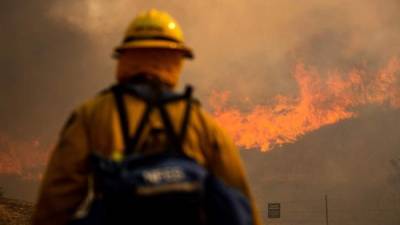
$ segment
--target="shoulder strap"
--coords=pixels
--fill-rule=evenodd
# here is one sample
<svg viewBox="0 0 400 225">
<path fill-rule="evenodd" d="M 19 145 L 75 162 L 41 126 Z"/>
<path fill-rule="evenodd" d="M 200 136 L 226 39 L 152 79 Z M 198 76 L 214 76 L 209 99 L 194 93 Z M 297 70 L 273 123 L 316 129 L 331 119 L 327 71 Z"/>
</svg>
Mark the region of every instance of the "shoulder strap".
<svg viewBox="0 0 400 225">
<path fill-rule="evenodd" d="M 124 146 L 127 146 L 127 144 L 129 140 L 129 123 L 128 118 L 126 114 L 126 110 L 125 105 L 123 99 L 123 90 L 117 85 L 118 86 L 113 86 L 111 89 L 114 95 L 114 96 L 116 103 L 117 109 L 119 116 L 120 120 L 120 124 L 123 138 Z"/>
<path fill-rule="evenodd" d="M 123 98 L 125 91 L 124 87 L 120 85 L 115 85 L 111 90 L 113 91 L 116 102 L 116 104 L 120 119 L 120 124 L 123 136 L 124 146 L 124 154 L 127 155 L 132 153 L 136 146 L 147 122 L 148 122 L 150 114 L 154 107 L 154 103 L 151 99 L 143 98 L 144 102 L 146 103 L 145 110 L 133 137 L 130 137 L 129 126 L 129 122 L 126 108 L 124 103 Z"/>
<path fill-rule="evenodd" d="M 188 129 L 191 112 L 193 100 L 192 97 L 193 88 L 190 86 L 189 85 L 186 89 L 185 97 L 187 102 L 185 112 L 184 117 L 182 121 L 181 126 L 179 137 L 179 142 L 181 145 L 186 137 L 187 129 Z"/>
<path fill-rule="evenodd" d="M 124 150 L 125 155 L 133 154 L 142 135 L 145 127 L 149 120 L 149 116 L 155 107 L 159 110 L 163 124 L 166 130 L 166 134 L 169 142 L 169 146 L 166 146 L 168 151 L 171 151 L 175 153 L 182 153 L 182 143 L 185 138 L 190 117 L 192 102 L 192 87 L 188 86 L 183 96 L 167 99 L 161 99 L 159 95 L 152 98 L 142 98 L 146 104 L 146 108 L 133 137 L 129 138 L 129 121 L 126 112 L 126 108 L 123 101 L 123 97 L 124 91 L 123 87 L 117 85 L 112 88 L 115 98 L 120 118 L 121 128 L 123 135 L 125 149 Z M 186 106 L 181 127 L 179 132 L 175 132 L 169 115 L 164 105 L 172 101 L 182 100 L 182 99 L 186 100 Z"/>
<path fill-rule="evenodd" d="M 129 155 L 133 153 L 135 153 L 134 152 L 142 134 L 146 124 L 148 123 L 150 115 L 154 107 L 153 103 L 147 102 L 146 108 L 144 114 L 143 114 L 137 129 L 133 137 L 129 139 L 125 146 L 125 150 L 124 151 L 125 155 Z"/>
<path fill-rule="evenodd" d="M 186 89 L 185 93 L 182 98 L 186 101 L 186 106 L 180 130 L 177 132 L 174 131 L 170 117 L 167 111 L 162 103 L 158 106 L 160 111 L 161 117 L 163 121 L 167 133 L 166 133 L 169 139 L 171 145 L 165 149 L 171 153 L 179 154 L 183 154 L 183 149 L 182 145 L 187 132 L 187 128 L 189 123 L 191 109 L 192 103 L 192 89 L 189 85 Z"/>
</svg>

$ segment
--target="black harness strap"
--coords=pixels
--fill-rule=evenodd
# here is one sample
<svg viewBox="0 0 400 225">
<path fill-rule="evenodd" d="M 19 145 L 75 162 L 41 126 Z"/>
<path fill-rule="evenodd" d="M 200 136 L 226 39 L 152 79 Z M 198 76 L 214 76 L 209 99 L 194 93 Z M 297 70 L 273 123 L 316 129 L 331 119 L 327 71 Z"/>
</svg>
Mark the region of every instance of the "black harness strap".
<svg viewBox="0 0 400 225">
<path fill-rule="evenodd" d="M 166 129 L 166 134 L 169 139 L 168 140 L 172 146 L 168 146 L 167 150 L 174 152 L 178 151 L 181 152 L 181 144 L 179 140 L 179 138 L 177 134 L 174 130 L 173 126 L 171 122 L 170 117 L 163 104 L 158 105 L 163 123 Z"/>
<path fill-rule="evenodd" d="M 123 99 L 123 90 L 118 86 L 114 86 L 112 89 L 115 98 L 118 114 L 119 112 L 120 124 L 122 133 L 124 144 L 124 146 L 127 146 L 130 137 L 129 130 L 129 124 L 128 117 L 127 117 L 125 105 Z"/>
<path fill-rule="evenodd" d="M 144 113 L 137 129 L 134 136 L 133 136 L 125 146 L 125 150 L 124 151 L 125 155 L 128 155 L 134 153 L 136 149 L 136 147 L 139 141 L 145 127 L 148 121 L 149 121 L 150 115 L 154 107 L 152 103 L 147 103 L 147 105 Z"/>
<path fill-rule="evenodd" d="M 182 145 L 183 141 L 185 140 L 190 118 L 192 105 L 193 101 L 192 96 L 193 88 L 190 86 L 189 85 L 186 89 L 185 96 L 187 102 L 186 106 L 185 113 L 181 126 L 179 137 L 178 136 L 180 145 Z"/>
<path fill-rule="evenodd" d="M 156 108 L 159 110 L 166 133 L 169 146 L 166 146 L 166 150 L 175 153 L 183 153 L 182 144 L 186 134 L 190 117 L 192 102 L 192 87 L 187 87 L 184 95 L 171 97 L 170 98 L 162 99 L 160 93 L 157 93 L 149 98 L 145 96 L 137 96 L 146 102 L 146 107 L 139 124 L 132 139 L 129 136 L 129 121 L 126 112 L 126 108 L 123 101 L 123 96 L 124 92 L 128 92 L 130 94 L 138 95 L 138 93 L 132 90 L 128 90 L 120 85 L 112 88 L 114 93 L 120 118 L 122 133 L 123 131 L 124 145 L 125 146 L 124 153 L 126 155 L 133 154 L 136 150 L 139 141 L 143 133 L 145 127 L 149 120 L 151 112 Z M 183 99 L 187 102 L 181 127 L 180 132 L 175 132 L 169 115 L 165 107 L 166 104 L 173 101 L 178 101 Z"/>
</svg>

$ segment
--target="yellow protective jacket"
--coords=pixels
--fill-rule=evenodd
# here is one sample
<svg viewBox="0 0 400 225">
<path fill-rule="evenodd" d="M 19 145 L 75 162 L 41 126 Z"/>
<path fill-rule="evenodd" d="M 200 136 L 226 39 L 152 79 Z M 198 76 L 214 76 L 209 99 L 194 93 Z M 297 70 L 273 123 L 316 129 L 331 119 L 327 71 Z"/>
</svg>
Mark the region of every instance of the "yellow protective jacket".
<svg viewBox="0 0 400 225">
<path fill-rule="evenodd" d="M 119 117 L 115 102 L 114 96 L 111 91 L 105 91 L 76 109 L 65 125 L 59 137 L 59 142 L 52 153 L 41 187 L 39 197 L 33 218 L 33 225 L 65 225 L 75 214 L 87 197 L 90 187 L 90 171 L 88 167 L 88 157 L 91 151 L 95 151 L 106 156 L 110 156 L 117 151 L 123 150 L 123 139 L 119 121 Z M 240 190 L 250 198 L 252 206 L 255 225 L 262 224 L 251 196 L 244 169 L 237 149 L 232 141 L 207 113 L 201 109 L 200 104 L 193 104 L 186 138 L 183 143 L 183 150 L 188 156 L 192 157 L 211 171 L 229 185 Z M 135 131 L 145 107 L 145 103 L 139 99 L 132 96 L 123 96 L 129 117 L 130 125 L 132 136 Z M 181 119 L 185 110 L 186 103 L 181 101 L 169 104 L 166 107 L 175 128 L 180 127 Z M 160 114 L 153 112 L 150 117 L 148 127 L 163 126 Z"/>
</svg>

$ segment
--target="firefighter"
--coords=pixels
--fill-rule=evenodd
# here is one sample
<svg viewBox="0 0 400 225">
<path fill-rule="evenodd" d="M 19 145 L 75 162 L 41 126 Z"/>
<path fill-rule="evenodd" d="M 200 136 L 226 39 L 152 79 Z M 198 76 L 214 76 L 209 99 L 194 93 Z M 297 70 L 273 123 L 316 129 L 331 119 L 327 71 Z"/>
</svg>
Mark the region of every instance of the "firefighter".
<svg viewBox="0 0 400 225">
<path fill-rule="evenodd" d="M 83 104 L 74 111 L 66 123 L 60 135 L 58 143 L 53 151 L 41 185 L 39 196 L 33 218 L 33 225 L 64 225 L 84 207 L 92 190 L 88 157 L 91 151 L 95 151 L 100 154 L 118 160 L 122 158 L 123 140 L 113 95 L 110 91 L 105 91 Z M 185 45 L 183 35 L 179 25 L 171 16 L 164 12 L 152 9 L 139 14 L 130 25 L 121 44 L 115 49 L 114 56 L 117 60 L 116 80 L 120 83 L 127 82 L 156 82 L 166 89 L 172 90 L 177 86 L 184 59 L 194 59 L 193 51 Z M 231 139 L 226 134 L 204 110 L 197 106 L 192 108 L 192 115 L 190 120 L 186 138 L 183 143 L 183 151 L 221 179 L 227 184 L 241 191 L 250 199 L 254 224 L 262 224 L 251 195 L 243 166 L 240 159 L 239 153 Z M 144 103 L 136 99 L 125 96 L 130 123 L 129 131 L 133 132 L 144 107 Z M 183 108 L 179 104 L 167 108 L 174 124 L 179 124 Z M 148 126 L 153 127 L 160 126 L 161 122 L 160 115 L 152 114 Z M 152 150 L 158 146 L 151 146 Z"/>
</svg>

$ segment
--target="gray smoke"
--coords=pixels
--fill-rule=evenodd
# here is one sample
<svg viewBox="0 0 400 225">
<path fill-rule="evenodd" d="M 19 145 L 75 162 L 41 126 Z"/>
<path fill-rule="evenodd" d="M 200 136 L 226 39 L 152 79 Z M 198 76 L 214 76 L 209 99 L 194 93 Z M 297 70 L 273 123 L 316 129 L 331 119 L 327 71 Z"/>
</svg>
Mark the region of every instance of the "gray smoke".
<svg viewBox="0 0 400 225">
<path fill-rule="evenodd" d="M 80 101 L 89 97 L 113 81 L 114 63 L 109 57 L 114 46 L 120 41 L 124 30 L 132 17 L 141 10 L 155 7 L 171 12 L 181 24 L 186 34 L 187 43 L 194 48 L 197 58 L 194 62 L 188 62 L 181 83 L 190 82 L 196 84 L 198 94 L 204 99 L 210 89 L 229 90 L 233 91 L 234 96 L 249 97 L 257 103 L 277 94 L 294 94 L 297 88 L 291 73 L 296 62 L 300 61 L 324 70 L 334 69 L 345 70 L 356 67 L 366 67 L 371 70 L 379 68 L 391 57 L 399 55 L 400 25 L 398 11 L 400 7 L 398 1 L 388 0 L 384 4 L 379 0 L 360 1 L 346 1 L 342 0 L 333 2 L 319 1 L 284 1 L 238 0 L 234 2 L 226 0 L 212 1 L 137 1 L 121 0 L 109 2 L 104 0 L 66 1 L 17 1 L 1 1 L 1 47 L 2 51 L 0 64 L 3 72 L 0 78 L 1 98 L 0 118 L 3 132 L 27 136 L 48 136 L 48 132 L 55 132 L 68 112 Z"/>
</svg>

